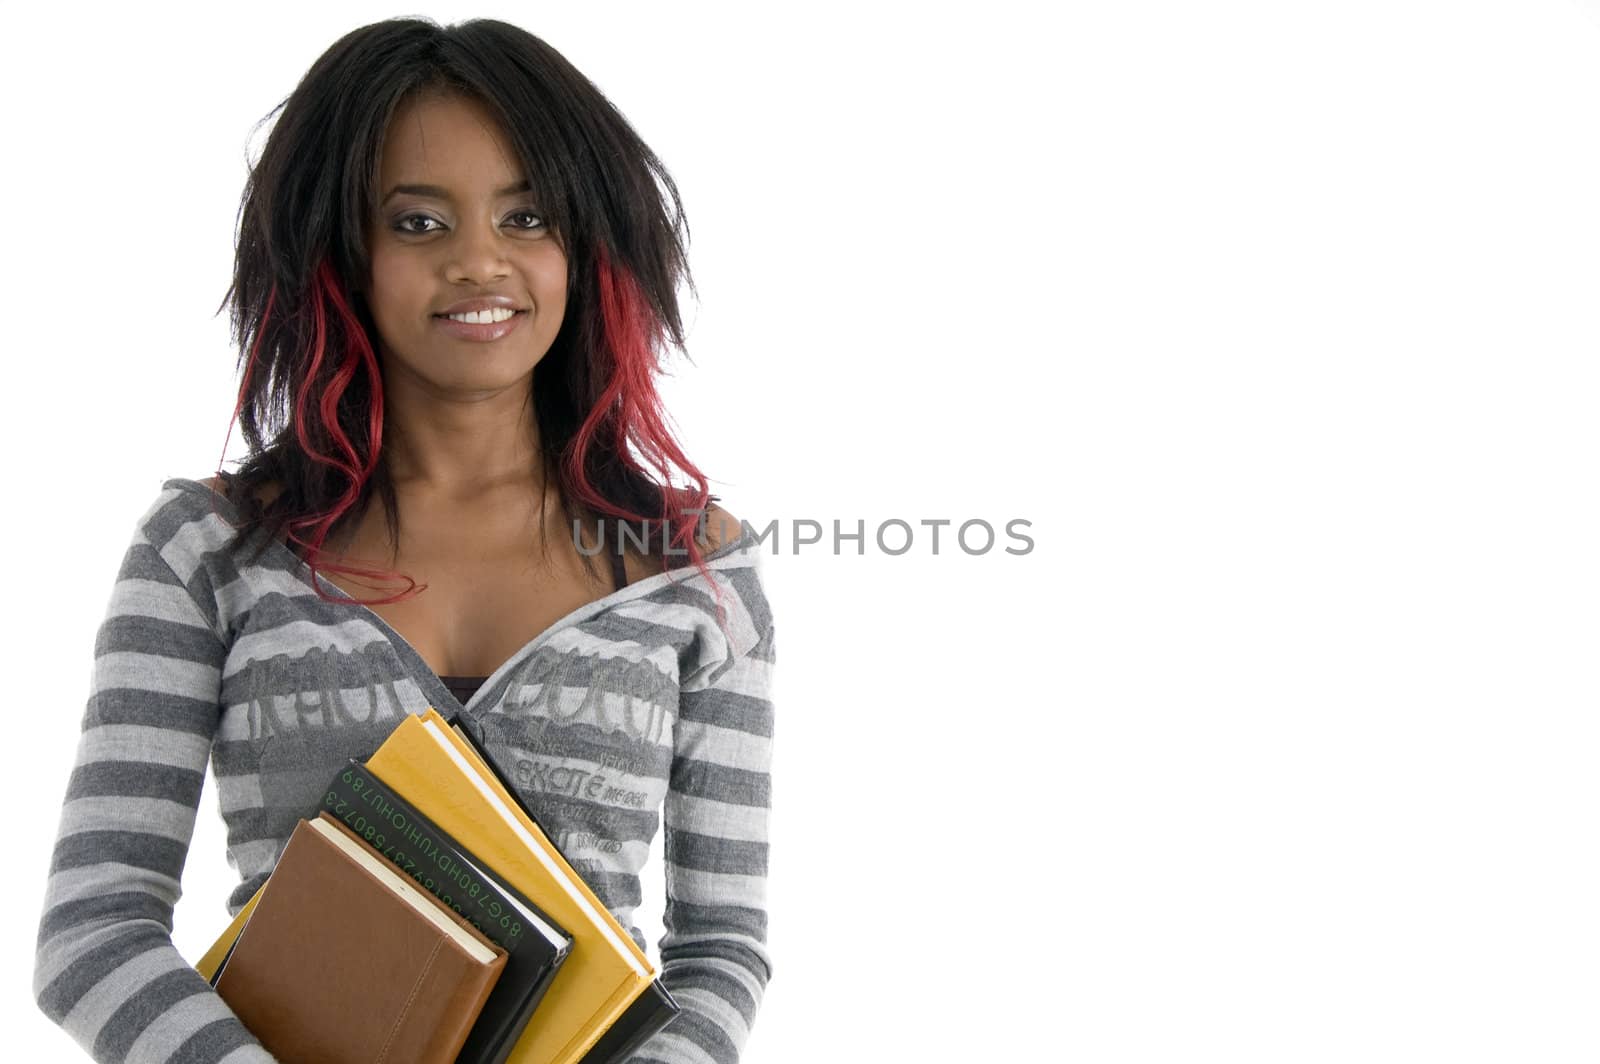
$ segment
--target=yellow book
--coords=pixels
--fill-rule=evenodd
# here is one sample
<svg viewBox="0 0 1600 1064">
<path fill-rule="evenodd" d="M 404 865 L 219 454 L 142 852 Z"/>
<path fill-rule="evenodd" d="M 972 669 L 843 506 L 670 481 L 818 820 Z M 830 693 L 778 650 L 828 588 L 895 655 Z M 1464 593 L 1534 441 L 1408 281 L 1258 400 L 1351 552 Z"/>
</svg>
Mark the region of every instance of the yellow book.
<svg viewBox="0 0 1600 1064">
<path fill-rule="evenodd" d="M 473 747 L 432 707 L 423 714 L 405 718 L 364 764 L 442 830 L 530 899 L 574 938 L 574 945 L 510 1053 L 506 1064 L 576 1064 L 656 976 L 648 958 L 485 764 Z M 259 890 L 195 967 L 210 980 L 257 902 Z"/>
<path fill-rule="evenodd" d="M 265 888 L 264 884 L 247 902 L 220 936 L 195 965 L 200 974 L 209 981 L 214 981 L 216 973 L 258 902 Z"/>
</svg>

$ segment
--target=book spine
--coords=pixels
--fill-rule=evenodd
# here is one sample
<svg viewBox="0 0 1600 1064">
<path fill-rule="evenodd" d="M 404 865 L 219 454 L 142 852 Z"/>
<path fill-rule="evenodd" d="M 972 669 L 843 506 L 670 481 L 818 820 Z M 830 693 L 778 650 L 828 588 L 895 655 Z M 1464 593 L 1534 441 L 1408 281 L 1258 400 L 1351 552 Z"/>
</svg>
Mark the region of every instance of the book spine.
<svg viewBox="0 0 1600 1064">
<path fill-rule="evenodd" d="M 358 762 L 353 761 L 327 786 L 321 807 L 371 845 L 402 872 L 457 913 L 487 937 L 509 951 L 515 949 L 532 929 L 526 926 L 521 915 L 496 885 L 474 870 L 458 846 Z"/>
<path fill-rule="evenodd" d="M 640 997 L 636 998 L 600 1038 L 582 1057 L 578 1064 L 621 1064 L 648 1040 L 667 1027 L 682 1009 L 658 977 Z"/>
</svg>

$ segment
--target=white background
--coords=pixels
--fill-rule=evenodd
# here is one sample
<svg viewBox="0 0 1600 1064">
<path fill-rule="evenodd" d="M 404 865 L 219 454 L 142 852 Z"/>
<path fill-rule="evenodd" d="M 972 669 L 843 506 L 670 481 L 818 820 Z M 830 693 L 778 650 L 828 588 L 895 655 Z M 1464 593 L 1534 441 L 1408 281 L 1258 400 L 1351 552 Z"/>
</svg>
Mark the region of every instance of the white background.
<svg viewBox="0 0 1600 1064">
<path fill-rule="evenodd" d="M 1596 490 L 1600 252 L 1600 17 L 1575 1 L 1184 2 L 1054 5 L 434 4 L 431 18 L 503 17 L 543 36 L 596 81 L 664 158 L 684 193 L 702 302 L 666 397 L 690 453 L 737 516 L 787 530 L 765 573 L 781 626 L 770 892 L 774 976 L 745 1057 L 756 1064 L 802 1061 L 1594 1061 L 1600 1054 L 1600 863 L 1596 854 L 1600 508 Z M 237 377 L 221 303 L 252 128 L 338 35 L 399 10 L 361 3 L 94 9 L 66 3 L 9 11 L 4 99 L 5 526 L 10 674 L 0 1018 L 9 1048 L 32 1060 L 82 1056 L 30 1001 L 29 969 L 50 848 L 87 691 L 95 632 L 135 522 L 169 476 L 208 476 L 220 461 Z M 1031 553 L 969 555 L 924 533 L 905 556 L 791 546 L 791 524 L 898 520 L 1030 520 Z M 175 943 L 194 958 L 226 922 L 222 823 L 208 784 L 176 916 Z M 645 935 L 659 936 L 660 848 L 646 871 Z"/>
</svg>

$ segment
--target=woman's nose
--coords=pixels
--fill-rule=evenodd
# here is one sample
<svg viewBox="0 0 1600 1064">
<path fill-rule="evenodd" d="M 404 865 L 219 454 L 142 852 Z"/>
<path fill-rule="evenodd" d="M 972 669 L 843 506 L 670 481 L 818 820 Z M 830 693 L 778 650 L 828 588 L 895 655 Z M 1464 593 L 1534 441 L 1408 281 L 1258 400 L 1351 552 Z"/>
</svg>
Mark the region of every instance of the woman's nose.
<svg viewBox="0 0 1600 1064">
<path fill-rule="evenodd" d="M 451 256 L 447 271 L 448 278 L 453 281 L 483 284 L 508 275 L 509 266 L 504 247 L 503 238 L 492 221 L 474 221 L 460 223 L 451 243 Z"/>
</svg>

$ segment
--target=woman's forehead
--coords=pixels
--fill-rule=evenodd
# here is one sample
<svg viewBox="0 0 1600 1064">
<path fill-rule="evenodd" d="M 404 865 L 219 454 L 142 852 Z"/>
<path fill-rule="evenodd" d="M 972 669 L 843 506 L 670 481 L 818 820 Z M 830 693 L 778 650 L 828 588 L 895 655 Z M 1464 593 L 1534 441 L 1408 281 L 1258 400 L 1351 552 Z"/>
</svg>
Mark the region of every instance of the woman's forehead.
<svg viewBox="0 0 1600 1064">
<path fill-rule="evenodd" d="M 379 169 L 380 195 L 386 198 L 394 187 L 429 187 L 431 195 L 477 194 L 512 195 L 528 189 L 527 175 L 506 132 L 484 104 L 462 96 L 438 97 L 430 96 L 406 102 L 396 111 L 384 140 Z"/>
</svg>

